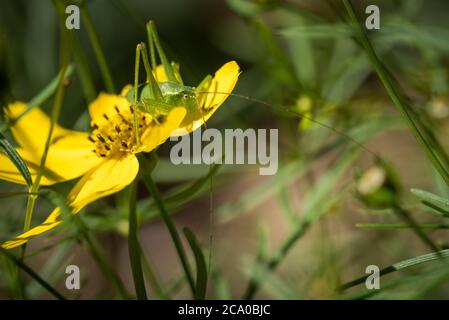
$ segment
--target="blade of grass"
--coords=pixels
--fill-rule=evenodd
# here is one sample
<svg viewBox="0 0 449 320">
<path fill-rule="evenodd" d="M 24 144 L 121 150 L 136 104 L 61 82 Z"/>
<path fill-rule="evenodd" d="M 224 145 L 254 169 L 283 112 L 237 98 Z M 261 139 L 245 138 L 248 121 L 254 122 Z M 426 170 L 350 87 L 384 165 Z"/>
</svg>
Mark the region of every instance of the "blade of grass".
<svg viewBox="0 0 449 320">
<path fill-rule="evenodd" d="M 32 180 L 31 175 L 25 163 L 15 149 L 4 136 L 0 133 L 0 149 L 4 150 L 4 151 L 8 157 L 13 163 L 21 174 L 24 179 L 29 187 L 31 187 L 33 183 Z"/>
<path fill-rule="evenodd" d="M 43 279 L 32 269 L 27 265 L 21 261 L 21 259 L 16 258 L 14 255 L 7 250 L 0 247 L 0 252 L 13 262 L 19 268 L 24 271 L 32 278 L 36 281 L 43 287 L 51 294 L 55 297 L 60 300 L 66 300 L 66 298 L 61 294 L 47 282 Z"/>
<path fill-rule="evenodd" d="M 350 0 L 343 0 L 344 5 L 352 23 L 359 35 L 359 39 L 369 58 L 375 70 L 391 99 L 395 105 L 407 122 L 417 140 L 422 146 L 434 166 L 449 186 L 449 175 L 448 168 L 449 158 L 434 136 L 426 126 L 421 125 L 419 118 L 415 116 L 415 113 L 409 104 L 406 102 L 405 95 L 396 88 L 395 81 L 392 75 L 387 69 L 377 55 L 365 31 L 359 21 L 355 13 L 354 9 Z M 441 161 L 445 161 L 445 167 Z"/>
<path fill-rule="evenodd" d="M 139 249 L 142 253 L 142 265 L 144 273 L 145 276 L 153 290 L 157 298 L 162 299 L 170 299 L 170 295 L 169 297 L 164 291 L 159 283 L 154 271 L 150 263 L 150 262 L 143 252 L 142 248 Z"/>
<path fill-rule="evenodd" d="M 449 257 L 449 249 L 439 251 L 438 253 L 430 253 L 422 255 L 412 258 L 398 262 L 383 269 L 379 271 L 379 276 L 383 276 L 394 272 L 402 270 L 419 265 L 425 263 L 441 259 L 441 257 L 445 259 Z M 338 291 L 343 291 L 362 283 L 364 283 L 369 275 L 366 275 L 346 283 L 337 288 Z"/>
<path fill-rule="evenodd" d="M 86 101 L 89 103 L 95 99 L 96 95 L 96 91 L 93 78 L 84 51 L 77 34 L 72 34 L 74 59 L 77 67 L 77 72 Z"/>
<path fill-rule="evenodd" d="M 207 268 L 205 258 L 203 253 L 197 241 L 195 236 L 191 230 L 187 228 L 184 228 L 183 231 L 186 238 L 190 246 L 195 258 L 196 266 L 196 277 L 195 300 L 204 300 L 206 295 L 208 274 L 207 273 Z"/>
<path fill-rule="evenodd" d="M 383 230 L 408 229 L 413 227 L 409 225 L 411 224 L 403 223 L 394 223 L 390 224 L 382 223 L 365 223 L 367 224 L 361 223 L 363 224 L 356 224 L 356 227 L 366 229 L 381 230 Z M 418 224 L 417 226 L 421 229 L 449 229 L 449 224 L 441 223 L 435 223 L 433 224 Z"/>
<path fill-rule="evenodd" d="M 115 93 L 115 87 L 112 78 L 110 70 L 108 65 L 103 51 L 92 21 L 91 17 L 87 8 L 87 2 L 83 2 L 83 4 L 81 7 L 81 12 L 84 23 L 86 27 L 87 33 L 94 51 L 95 56 L 97 60 L 106 89 L 110 93 Z"/>
<path fill-rule="evenodd" d="M 152 172 L 157 161 L 157 159 L 153 152 L 151 154 L 152 159 L 147 159 L 140 154 L 139 155 L 140 162 L 142 166 L 143 170 L 143 180 L 148 190 L 151 194 L 160 212 L 162 218 L 169 232 L 173 242 L 185 274 L 187 280 L 189 284 L 192 294 L 195 295 L 195 285 L 188 262 L 186 254 L 179 235 L 177 230 L 170 216 L 167 211 L 162 197 L 157 187 L 152 178 Z M 151 160 L 151 164 L 149 161 Z"/>
<path fill-rule="evenodd" d="M 139 245 L 137 232 L 138 228 L 138 224 L 136 210 L 136 192 L 137 186 L 134 181 L 129 188 L 129 225 L 128 242 L 128 246 L 130 261 L 134 283 L 135 290 L 136 294 L 138 300 L 147 300 L 147 296 L 145 287 L 145 283 L 142 270 L 141 256 L 140 245 Z"/>
<path fill-rule="evenodd" d="M 423 204 L 435 210 L 436 210 L 446 217 L 449 217 L 449 200 L 429 192 L 423 190 L 417 189 L 411 189 L 410 191 L 417 197 L 420 199 Z"/>
</svg>

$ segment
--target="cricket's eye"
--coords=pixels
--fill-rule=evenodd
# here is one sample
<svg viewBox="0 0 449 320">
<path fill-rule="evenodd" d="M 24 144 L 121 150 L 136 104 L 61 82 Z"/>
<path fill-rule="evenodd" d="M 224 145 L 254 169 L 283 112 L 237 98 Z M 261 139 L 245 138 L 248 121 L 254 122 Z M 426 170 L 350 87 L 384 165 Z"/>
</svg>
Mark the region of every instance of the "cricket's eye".
<svg viewBox="0 0 449 320">
<path fill-rule="evenodd" d="M 185 99 L 185 101 L 188 97 L 188 95 L 187 94 L 183 94 L 183 99 Z"/>
</svg>

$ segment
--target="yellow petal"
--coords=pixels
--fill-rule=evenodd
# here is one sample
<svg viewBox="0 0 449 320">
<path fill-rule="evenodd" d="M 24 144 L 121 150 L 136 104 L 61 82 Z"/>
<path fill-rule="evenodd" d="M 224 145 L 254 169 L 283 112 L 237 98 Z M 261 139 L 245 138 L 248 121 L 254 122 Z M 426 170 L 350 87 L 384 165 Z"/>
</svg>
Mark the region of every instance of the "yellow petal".
<svg viewBox="0 0 449 320">
<path fill-rule="evenodd" d="M 92 168 L 100 163 L 103 160 L 93 152 L 94 146 L 92 142 L 88 140 L 88 133 L 71 131 L 71 133 L 60 137 L 53 140 L 48 152 L 42 177 L 40 183 L 42 185 L 50 185 L 61 182 L 74 179 L 82 175 Z M 0 179 L 6 180 L 15 183 L 26 184 L 20 173 L 9 158 L 4 154 L 0 152 Z M 42 152 L 34 150 L 28 150 L 18 147 L 17 151 L 24 161 L 27 166 L 34 181 L 39 168 L 42 155 Z"/>
<path fill-rule="evenodd" d="M 88 172 L 82 178 L 76 185 L 70 193 L 68 197 L 70 206 L 77 212 L 86 205 L 96 200 L 117 192 L 121 190 L 131 183 L 137 175 L 139 168 L 138 159 L 133 155 L 129 155 L 119 158 L 111 158 L 106 160 L 102 163 Z"/>
<path fill-rule="evenodd" d="M 71 180 L 79 177 L 103 161 L 103 159 L 99 157 L 93 152 L 94 148 L 94 144 L 88 138 L 89 134 L 84 132 L 73 132 L 72 134 L 66 135 L 53 142 L 49 149 L 45 165 L 51 172 L 55 173 L 62 178 L 62 181 Z"/>
<path fill-rule="evenodd" d="M 217 92 L 215 93 L 207 93 L 202 108 L 208 110 L 208 112 L 202 116 L 204 116 L 204 121 L 207 121 L 210 116 L 220 107 L 227 98 L 234 88 L 238 80 L 238 77 L 240 73 L 240 69 L 238 65 L 235 61 L 231 61 L 222 66 L 215 74 L 208 89 L 207 87 L 207 92 Z"/>
<path fill-rule="evenodd" d="M 128 85 L 125 85 L 122 89 L 120 93 L 121 96 L 125 97 L 127 94 L 133 87 L 131 84 L 126 84 Z"/>
<path fill-rule="evenodd" d="M 25 185 L 26 183 L 22 176 L 10 159 L 4 154 L 0 152 L 0 179 L 19 184 Z M 34 182 L 39 167 L 39 163 L 29 159 L 35 159 L 35 156 L 29 152 L 25 150 L 21 149 L 17 149 L 17 151 L 24 161 L 28 168 Z M 41 185 L 50 185 L 64 180 L 63 177 L 58 176 L 57 174 L 46 169 L 43 174 L 41 181 Z"/>
<path fill-rule="evenodd" d="M 168 80 L 168 78 L 163 67 L 163 65 L 159 65 L 155 68 L 157 69 L 153 71 L 153 72 L 157 82 L 167 82 Z"/>
<path fill-rule="evenodd" d="M 236 85 L 240 73 L 240 69 L 238 65 L 235 61 L 231 61 L 222 66 L 215 74 L 208 87 L 201 90 L 205 93 L 198 92 L 198 100 L 202 101 L 201 110 L 198 114 L 194 116 L 194 119 L 188 115 L 183 122 L 178 130 L 176 130 L 172 135 L 182 135 L 194 131 L 205 123 L 225 101 Z"/>
<path fill-rule="evenodd" d="M 104 93 L 102 91 L 94 101 L 89 104 L 89 111 L 92 121 L 97 124 L 101 124 L 103 122 L 107 120 L 104 115 L 108 116 L 109 114 L 116 113 L 116 106 L 120 111 L 125 110 L 130 108 L 130 104 L 124 96 L 112 94 Z"/>
<path fill-rule="evenodd" d="M 110 158 L 89 171 L 75 186 L 70 193 L 68 198 L 74 214 L 78 213 L 82 208 L 92 202 L 101 198 L 117 192 L 121 190 L 131 183 L 135 178 L 138 172 L 139 166 L 136 156 L 131 155 L 118 159 Z M 6 249 L 10 249 L 24 244 L 34 237 L 51 230 L 58 226 L 62 221 L 60 217 L 60 209 L 56 208 L 43 223 L 18 236 L 14 239 L 5 242 L 1 246 Z"/>
<path fill-rule="evenodd" d="M 30 151 L 35 150 L 41 151 L 44 149 L 48 134 L 51 122 L 49 117 L 39 108 L 35 107 L 22 116 L 11 128 L 12 133 L 17 143 L 24 148 Z M 9 119 L 13 119 L 20 115 L 28 106 L 22 102 L 16 102 L 11 104 L 10 104 L 6 110 L 6 114 Z M 53 139 L 60 137 L 71 132 L 70 130 L 63 128 L 56 124 L 52 135 Z"/>
<path fill-rule="evenodd" d="M 166 82 L 168 81 L 168 77 L 167 76 L 164 68 L 163 65 L 158 65 L 154 71 L 153 72 L 155 78 L 157 82 Z M 179 72 L 179 64 L 176 64 L 176 67 L 177 71 Z M 179 78 L 175 73 L 175 76 L 177 76 L 177 79 L 180 80 Z M 178 72 L 178 75 L 180 74 Z"/>
<path fill-rule="evenodd" d="M 165 142 L 170 136 L 179 126 L 183 120 L 186 114 L 185 108 L 181 107 L 177 107 L 172 109 L 161 124 L 152 125 L 143 132 L 141 139 L 142 147 L 140 151 L 148 152 L 152 150 L 159 145 Z"/>
<path fill-rule="evenodd" d="M 62 222 L 60 219 L 60 209 L 56 208 L 47 218 L 43 223 L 16 237 L 15 239 L 9 240 L 3 243 L 2 246 L 5 249 L 11 249 L 24 244 L 28 242 L 32 238 L 48 231 L 55 228 Z"/>
</svg>

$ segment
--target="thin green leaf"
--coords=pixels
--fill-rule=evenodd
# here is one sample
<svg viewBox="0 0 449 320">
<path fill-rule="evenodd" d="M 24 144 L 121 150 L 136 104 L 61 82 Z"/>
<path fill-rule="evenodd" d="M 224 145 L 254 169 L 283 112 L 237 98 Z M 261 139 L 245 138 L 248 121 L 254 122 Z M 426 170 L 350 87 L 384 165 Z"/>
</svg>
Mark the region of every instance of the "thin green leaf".
<svg viewBox="0 0 449 320">
<path fill-rule="evenodd" d="M 96 58 L 98 63 L 103 80 L 106 88 L 109 93 L 115 93 L 115 88 L 111 73 L 98 37 L 93 24 L 92 19 L 87 8 L 87 3 L 83 2 L 83 4 L 81 7 L 81 13 L 87 32 L 90 41 Z"/>
<path fill-rule="evenodd" d="M 207 283 L 208 276 L 206 263 L 204 255 L 199 245 L 193 232 L 189 228 L 184 228 L 183 231 L 186 238 L 190 246 L 195 258 L 196 266 L 196 282 L 195 299 L 200 300 L 204 300 L 206 295 Z"/>
<path fill-rule="evenodd" d="M 393 229 L 391 230 L 400 229 L 408 229 L 413 227 L 409 225 L 411 224 L 399 223 L 390 224 L 380 223 L 368 223 L 364 224 L 356 224 L 356 227 L 366 229 L 382 230 L 386 230 Z M 440 223 L 437 223 L 433 224 L 417 224 L 417 226 L 421 229 L 447 229 L 449 228 L 449 224 Z"/>
<path fill-rule="evenodd" d="M 167 210 L 163 199 L 152 177 L 152 172 L 157 163 L 157 157 L 155 153 L 150 153 L 149 159 L 144 157 L 144 155 L 140 154 L 139 159 L 142 166 L 143 180 L 147 189 L 151 194 L 159 210 L 161 216 L 170 234 L 188 282 L 193 294 L 195 294 L 195 286 L 186 254 L 177 230 Z"/>
<path fill-rule="evenodd" d="M 14 263 L 21 269 L 24 271 L 32 278 L 36 281 L 43 287 L 51 294 L 55 297 L 60 300 L 65 300 L 67 299 L 47 282 L 39 276 L 36 272 L 23 262 L 7 250 L 3 249 L 4 248 L 0 247 L 0 252 L 2 253 L 9 259 Z"/>
<path fill-rule="evenodd" d="M 15 149 L 4 136 L 0 133 L 0 149 L 2 149 L 13 163 L 19 171 L 29 187 L 33 184 L 30 172 L 29 172 L 28 168 L 23 160 L 20 156 Z"/>
<path fill-rule="evenodd" d="M 429 192 L 423 190 L 417 189 L 411 189 L 410 191 L 416 196 L 420 199 L 423 204 L 431 208 L 436 210 L 446 217 L 449 217 L 449 200 Z"/>
<path fill-rule="evenodd" d="M 135 289 L 136 295 L 139 300 L 147 300 L 147 296 L 145 287 L 145 283 L 143 275 L 141 259 L 141 252 L 137 234 L 138 226 L 136 210 L 136 193 L 137 185 L 134 181 L 129 188 L 129 223 L 128 244 L 129 254 L 131 266 Z"/>
<path fill-rule="evenodd" d="M 430 253 L 422 255 L 412 258 L 398 262 L 383 269 L 379 271 L 379 276 L 383 276 L 397 271 L 402 270 L 419 265 L 425 263 L 437 260 L 443 258 L 445 259 L 449 257 L 449 249 L 445 249 L 434 253 Z M 343 291 L 362 283 L 364 283 L 369 275 L 366 275 L 346 283 L 337 288 L 338 291 Z"/>
</svg>

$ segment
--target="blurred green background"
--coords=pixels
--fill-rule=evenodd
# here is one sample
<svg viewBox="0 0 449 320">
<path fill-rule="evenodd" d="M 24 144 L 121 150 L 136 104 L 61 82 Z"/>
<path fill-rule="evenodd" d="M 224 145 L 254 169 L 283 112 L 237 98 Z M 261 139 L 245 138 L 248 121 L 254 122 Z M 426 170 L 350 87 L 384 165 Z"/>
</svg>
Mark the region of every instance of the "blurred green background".
<svg viewBox="0 0 449 320">
<path fill-rule="evenodd" d="M 112 74 L 116 89 L 132 82 L 136 44 L 146 40 L 145 23 L 151 19 L 155 21 L 169 59 L 179 62 L 185 83 L 194 86 L 229 60 L 237 60 L 243 72 L 234 92 L 246 97 L 231 97 L 207 125 L 219 128 L 280 128 L 280 166 L 278 174 L 272 177 L 259 177 L 254 167 L 226 166 L 213 179 L 190 194 L 179 197 L 169 205 L 179 227 L 191 226 L 207 249 L 212 251 L 208 298 L 241 298 L 250 276 L 264 283 L 256 298 L 345 298 L 347 293 L 336 294 L 335 287 L 364 274 L 367 265 L 374 264 L 381 268 L 430 251 L 411 229 L 370 230 L 356 227 L 356 223 L 403 223 L 390 209 L 376 211 L 356 196 L 357 178 L 365 170 L 377 164 L 375 153 L 388 163 L 397 176 L 399 201 L 420 222 L 441 224 L 428 233 L 441 248 L 448 247 L 447 216 L 436 216 L 410 192 L 410 188 L 426 189 L 448 199 L 448 189 L 433 170 L 427 158 L 391 102 L 361 46 L 355 42 L 341 1 L 261 0 L 176 0 L 154 1 L 93 0 L 86 3 Z M 364 19 L 366 5 L 377 4 L 381 11 L 381 29 L 367 32 L 379 55 L 419 114 L 447 150 L 449 127 L 448 55 L 449 51 L 449 1 L 396 0 L 392 1 L 353 1 L 360 18 Z M 1 0 L 0 6 L 0 101 L 4 104 L 14 100 L 28 101 L 38 93 L 57 75 L 59 42 L 58 19 L 52 1 L 32 0 Z M 36 254 L 29 263 L 63 291 L 63 269 L 69 262 L 79 264 L 83 272 L 83 289 L 79 293 L 63 292 L 72 297 L 95 298 L 115 297 L 110 285 L 84 247 L 69 239 L 58 246 L 45 249 L 55 239 L 42 239 L 31 246 Z M 171 242 L 150 198 L 142 190 L 139 194 L 139 210 L 142 224 L 141 243 L 166 294 L 158 297 L 189 297 Z M 126 216 L 118 195 L 92 205 L 81 215 L 103 248 L 105 256 L 129 288 L 131 281 L 125 236 Z M 360 286 L 353 290 L 355 298 L 449 298 L 448 276 L 435 263 L 397 272 L 385 280 L 385 290 L 370 292 Z M 170 143 L 161 149 L 161 161 L 156 172 L 157 180 L 167 195 L 172 195 L 205 176 L 209 168 L 204 166 L 174 167 L 166 158 Z M 88 129 L 87 100 L 80 81 L 78 65 L 74 60 L 75 69 L 65 96 L 60 121 L 67 128 Z M 23 220 L 25 198 L 0 198 L 0 239 L 7 239 L 19 231 Z M 79 50 L 85 58 L 97 93 L 106 90 L 82 20 L 81 29 L 75 32 Z M 9 277 L 0 269 L 1 296 L 11 298 Z M 51 209 L 48 203 L 40 201 L 33 221 L 39 223 Z M 31 280 L 26 290 L 32 298 L 48 297 Z M 262 262 L 277 254 L 282 256 L 274 273 Z M 0 182 L 0 191 L 22 190 L 17 186 Z M 68 192 L 71 182 L 54 187 L 62 193 Z M 48 112 L 53 104 L 50 98 L 42 107 Z M 363 144 L 368 150 L 358 148 L 354 140 Z M 271 106 L 260 104 L 253 99 L 261 99 Z M 306 118 L 293 115 L 287 110 L 293 110 Z"/>
</svg>

